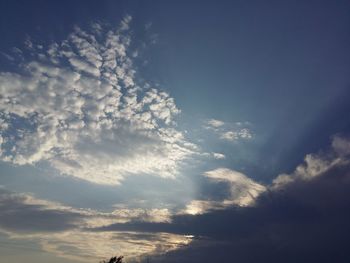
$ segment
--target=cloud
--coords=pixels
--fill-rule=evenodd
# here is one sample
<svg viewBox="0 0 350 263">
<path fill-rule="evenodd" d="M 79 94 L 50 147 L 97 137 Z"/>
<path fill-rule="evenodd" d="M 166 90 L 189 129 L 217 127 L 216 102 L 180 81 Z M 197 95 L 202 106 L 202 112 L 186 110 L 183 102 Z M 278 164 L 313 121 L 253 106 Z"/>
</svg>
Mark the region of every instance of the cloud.
<svg viewBox="0 0 350 263">
<path fill-rule="evenodd" d="M 333 147 L 329 152 L 312 155 L 329 164 L 327 169 L 320 169 L 312 163 L 303 164 L 302 176 L 295 175 L 294 179 L 280 188 L 270 188 L 259 195 L 255 202 L 254 206 L 244 207 L 232 206 L 217 210 L 210 210 L 206 213 L 193 215 L 189 214 L 174 215 L 170 223 L 131 222 L 122 224 L 115 224 L 104 227 L 97 231 L 142 231 L 152 233 L 160 232 L 193 235 L 194 239 L 190 245 L 151 259 L 155 262 L 202 262 L 208 258 L 230 263 L 233 259 L 242 263 L 249 262 L 327 262 L 331 259 L 338 262 L 348 261 L 350 257 L 348 252 L 347 245 L 350 241 L 349 209 L 350 197 L 350 165 L 347 147 L 349 140 L 342 138 L 334 138 L 337 142 L 342 141 L 342 154 L 337 153 L 337 147 Z M 229 171 L 222 170 L 208 174 L 214 179 L 236 182 L 242 180 L 242 175 Z M 339 158 L 343 160 L 334 163 L 331 161 Z M 207 206 L 204 201 L 201 206 Z"/>
<path fill-rule="evenodd" d="M 249 139 L 253 138 L 253 136 L 249 130 L 245 128 L 238 131 L 233 131 L 223 132 L 220 137 L 222 139 L 230 141 L 234 141 L 240 139 Z"/>
<path fill-rule="evenodd" d="M 181 210 L 179 214 L 184 214 L 195 215 L 207 213 L 210 211 L 219 209 L 223 209 L 228 206 L 227 205 L 225 202 L 206 200 L 193 200 L 188 204 L 186 205 L 185 209 Z"/>
<path fill-rule="evenodd" d="M 331 150 L 306 156 L 305 163 L 298 166 L 292 174 L 288 175 L 291 180 L 279 187 L 261 185 L 239 172 L 225 168 L 220 168 L 206 172 L 204 176 L 215 182 L 224 182 L 230 185 L 230 196 L 223 201 L 201 200 L 192 200 L 183 211 L 173 214 L 166 209 L 154 209 L 148 210 L 119 208 L 110 212 L 101 212 L 89 209 L 79 209 L 36 198 L 29 194 L 17 194 L 0 188 L 0 231 L 6 234 L 12 239 L 26 240 L 39 243 L 43 250 L 73 259 L 91 259 L 91 262 L 115 252 L 115 247 L 132 260 L 148 255 L 153 255 L 152 261 L 171 262 L 200 262 L 209 257 L 216 257 L 225 262 L 230 261 L 233 257 L 241 262 L 251 262 L 252 258 L 246 253 L 254 255 L 262 262 L 280 261 L 289 262 L 318 262 L 331 257 L 339 261 L 347 261 L 346 246 L 350 241 L 348 234 L 350 230 L 349 225 L 350 215 L 349 211 L 350 158 L 348 148 L 348 139 L 341 137 L 334 137 Z"/>
<path fill-rule="evenodd" d="M 332 147 L 335 153 L 339 156 L 343 157 L 349 154 L 350 154 L 350 140 L 347 138 L 337 135 L 333 137 L 332 142 Z"/>
<path fill-rule="evenodd" d="M 267 190 L 265 186 L 256 182 L 240 172 L 225 168 L 219 168 L 214 170 L 208 171 L 204 173 L 204 176 L 215 182 L 223 182 L 228 184 L 230 189 L 229 196 L 224 199 L 220 201 L 206 200 L 193 200 L 178 214 L 192 214 L 190 215 L 203 214 L 215 210 L 227 209 L 228 207 L 237 206 L 243 207 L 248 206 L 254 205 L 255 201 L 261 194 Z"/>
<path fill-rule="evenodd" d="M 331 148 L 329 152 L 325 153 L 313 154 L 307 154 L 304 159 L 304 163 L 303 163 L 296 167 L 295 171 L 291 174 L 282 174 L 277 177 L 273 180 L 272 188 L 280 188 L 291 183 L 295 181 L 302 180 L 310 180 L 323 174 L 334 167 L 345 164 L 349 163 L 350 143 L 349 139 L 342 137 L 338 136 L 334 136 L 332 140 Z"/>
<path fill-rule="evenodd" d="M 18 233 L 41 232 L 58 232 L 76 228 L 81 221 L 82 215 L 77 211 L 66 209 L 58 209 L 56 205 L 36 199 L 29 195 L 10 192 L 0 187 L 0 208 L 1 212 L 0 217 L 0 228 L 4 231 L 13 231 Z"/>
<path fill-rule="evenodd" d="M 0 72 L 0 121 L 2 128 L 0 133 L 1 151 L 1 160 L 19 165 L 30 164 L 35 165 L 40 162 L 46 162 L 61 173 L 99 184 L 120 184 L 124 177 L 133 174 L 149 174 L 167 178 L 174 178 L 183 162 L 189 159 L 195 151 L 195 145 L 187 141 L 182 132 L 176 129 L 175 117 L 180 113 L 173 98 L 166 92 L 138 82 L 135 69 L 129 55 L 133 52 L 130 47 L 130 29 L 131 17 L 127 16 L 116 29 L 95 23 L 90 30 L 85 31 L 77 27 L 65 40 L 46 46 L 38 46 L 31 42 L 28 47 L 30 56 L 18 66 L 17 72 Z"/>
<path fill-rule="evenodd" d="M 230 123 L 215 119 L 211 119 L 207 121 L 206 120 L 204 127 L 208 130 L 212 131 L 219 136 L 220 139 L 228 141 L 233 141 L 242 140 L 240 139 L 248 140 L 253 138 L 253 134 L 249 127 L 252 125 L 248 122 L 242 122 Z"/>
<path fill-rule="evenodd" d="M 85 228 L 98 227 L 118 222 L 128 222 L 133 220 L 153 222 L 170 222 L 171 215 L 169 210 L 165 208 L 146 209 L 136 208 L 131 209 L 125 208 L 117 208 L 110 212 L 100 212 L 96 210 L 88 209 L 79 209 L 63 205 L 62 204 L 36 198 L 30 194 L 18 193 L 12 192 L 0 187 L 0 209 L 2 212 L 0 216 L 0 229 L 13 232 L 21 233 L 50 232 L 55 232 L 73 229 L 80 229 Z"/>
<path fill-rule="evenodd" d="M 207 121 L 207 125 L 212 126 L 210 127 L 217 128 L 223 126 L 225 123 L 223 121 L 215 119 L 211 119 Z"/>
<path fill-rule="evenodd" d="M 212 154 L 215 159 L 224 159 L 227 157 L 223 154 L 221 153 L 217 153 L 216 152 L 212 153 Z"/>
<path fill-rule="evenodd" d="M 43 251 L 53 253 L 59 256 L 74 259 L 91 262 L 96 262 L 107 255 L 114 255 L 117 246 L 118 252 L 128 257 L 128 259 L 136 259 L 151 253 L 154 254 L 163 253 L 187 244 L 191 241 L 192 238 L 182 235 L 163 233 L 140 233 L 119 231 L 111 233 L 103 233 L 90 230 L 92 229 L 110 225 L 116 223 L 124 223 L 133 221 L 158 222 L 170 222 L 170 212 L 166 209 L 132 209 L 120 208 L 110 212 L 101 212 L 89 209 L 79 209 L 63 205 L 58 203 L 36 198 L 29 194 L 11 192 L 3 188 L 0 188 L 0 232 L 6 234 L 11 240 L 26 240 L 32 242 L 38 243 Z"/>
<path fill-rule="evenodd" d="M 129 262 L 140 262 L 150 255 L 156 255 L 165 253 L 188 245 L 191 241 L 190 237 L 182 235 L 163 233 L 146 233 L 124 232 L 86 232 L 70 231 L 63 234 L 47 235 L 40 235 L 39 241 L 44 251 L 52 253 L 64 258 L 93 263 L 106 258 L 108 255 L 112 256 L 117 253 L 126 257 Z"/>
<path fill-rule="evenodd" d="M 224 201 L 224 203 L 229 204 L 235 204 L 241 206 L 247 206 L 253 204 L 256 198 L 262 193 L 266 191 L 266 187 L 252 180 L 242 173 L 230 169 L 224 168 L 220 168 L 210 171 L 204 173 L 204 175 L 212 180 L 219 182 L 226 182 L 230 184 L 230 189 L 231 195 L 229 199 Z"/>
</svg>

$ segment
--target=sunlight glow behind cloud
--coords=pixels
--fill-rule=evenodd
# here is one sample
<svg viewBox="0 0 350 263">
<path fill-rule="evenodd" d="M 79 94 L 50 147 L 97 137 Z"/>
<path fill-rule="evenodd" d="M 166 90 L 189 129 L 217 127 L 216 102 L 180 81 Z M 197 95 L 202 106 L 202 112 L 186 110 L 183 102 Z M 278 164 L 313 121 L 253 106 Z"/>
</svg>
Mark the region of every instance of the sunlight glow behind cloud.
<svg viewBox="0 0 350 263">
<path fill-rule="evenodd" d="M 0 233 L 6 234 L 11 240 L 26 240 L 38 243 L 44 251 L 53 253 L 59 256 L 71 259 L 84 260 L 90 258 L 91 262 L 95 262 L 106 255 L 113 254 L 117 250 L 130 259 L 137 258 L 150 253 L 154 254 L 166 252 L 187 244 L 191 241 L 191 237 L 181 235 L 162 233 L 153 233 L 149 234 L 145 233 L 125 232 L 96 232 L 91 229 L 118 223 L 123 223 L 135 220 L 139 222 L 170 222 L 170 212 L 166 209 L 119 209 L 109 212 L 102 212 L 90 209 L 79 209 L 37 198 L 29 194 L 21 194 L 8 191 L 0 187 L 0 209 L 2 212 L 0 215 Z"/>
</svg>

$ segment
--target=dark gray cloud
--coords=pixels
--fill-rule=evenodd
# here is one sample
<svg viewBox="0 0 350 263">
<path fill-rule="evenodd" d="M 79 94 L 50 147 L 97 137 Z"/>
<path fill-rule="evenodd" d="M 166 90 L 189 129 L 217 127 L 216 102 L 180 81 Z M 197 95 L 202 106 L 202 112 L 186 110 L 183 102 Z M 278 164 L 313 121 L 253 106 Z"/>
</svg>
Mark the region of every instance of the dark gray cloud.
<svg viewBox="0 0 350 263">
<path fill-rule="evenodd" d="M 349 156 L 343 155 L 341 161 L 332 164 L 326 169 L 322 169 L 319 175 L 307 179 L 297 176 L 282 188 L 271 188 L 259 197 L 254 207 L 231 207 L 230 209 L 214 211 L 201 215 L 178 215 L 174 217 L 172 223 L 158 223 L 132 222 L 121 224 L 115 224 L 95 230 L 98 231 L 117 231 L 164 232 L 177 234 L 192 235 L 197 237 L 190 246 L 171 252 L 161 257 L 154 258 L 153 262 L 200 262 L 208 259 L 223 262 L 349 262 L 350 256 L 347 246 L 350 242 L 350 169 Z"/>
<path fill-rule="evenodd" d="M 212 208 L 205 213 L 196 215 L 184 214 L 177 214 L 171 217 L 167 210 L 157 209 L 153 211 L 118 209 L 110 213 L 72 208 L 58 203 L 37 199 L 29 194 L 17 194 L 0 187 L 0 230 L 15 235 L 19 238 L 28 238 L 35 233 L 43 241 L 42 246 L 48 251 L 64 255 L 70 253 L 70 249 L 60 249 L 69 246 L 80 249 L 81 254 L 99 255 L 101 251 L 110 251 L 104 245 L 106 239 L 117 243 L 132 257 L 153 254 L 152 262 L 200 262 L 209 258 L 225 262 L 237 261 L 242 263 L 249 262 L 348 262 L 350 255 L 346 250 L 350 240 L 350 155 L 349 140 L 335 136 L 330 151 L 306 155 L 304 163 L 297 166 L 293 173 L 279 175 L 256 199 L 253 206 L 242 207 L 232 206 L 219 209 Z M 139 252 L 140 244 L 144 244 L 143 251 Z M 193 242 L 189 243 L 193 235 Z M 65 233 L 62 237 L 59 232 Z"/>
<path fill-rule="evenodd" d="M 0 228 L 4 230 L 18 233 L 29 232 L 35 233 L 36 232 L 52 232 L 63 231 L 75 228 L 80 223 L 84 216 L 77 212 L 59 209 L 52 204 L 46 204 L 35 199 L 28 195 L 14 193 L 0 188 Z"/>
<path fill-rule="evenodd" d="M 150 233 L 122 232 L 115 231 L 107 233 L 103 232 L 92 232 L 88 230 L 91 227 L 95 227 L 116 222 L 124 222 L 136 218 L 139 220 L 148 220 L 160 222 L 159 220 L 167 220 L 168 216 L 168 211 L 163 209 L 145 210 L 141 209 L 120 209 L 110 212 L 102 212 L 89 209 L 78 209 L 54 202 L 36 198 L 30 194 L 18 193 L 12 192 L 0 187 L 0 234 L 3 233 L 8 237 L 15 242 L 23 240 L 39 245 L 42 250 L 65 258 L 81 260 L 83 258 L 89 262 L 96 262 L 107 255 L 113 255 L 117 249 L 118 253 L 122 254 L 128 257 L 129 262 L 133 262 L 144 255 L 164 253 L 190 242 L 190 237 L 164 233 Z"/>
</svg>

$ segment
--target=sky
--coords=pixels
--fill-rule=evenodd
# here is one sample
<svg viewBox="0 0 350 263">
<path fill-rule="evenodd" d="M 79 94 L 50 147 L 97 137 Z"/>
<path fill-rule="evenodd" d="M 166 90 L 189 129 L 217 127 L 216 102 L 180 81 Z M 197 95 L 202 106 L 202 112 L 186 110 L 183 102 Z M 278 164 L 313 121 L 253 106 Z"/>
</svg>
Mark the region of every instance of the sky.
<svg viewBox="0 0 350 263">
<path fill-rule="evenodd" d="M 0 1 L 0 262 L 25 261 L 29 263 L 59 263 L 98 262 L 116 255 L 124 255 L 125 262 L 202 262 L 209 259 L 222 262 L 350 262 L 347 246 L 350 241 L 350 68 L 350 1 L 327 1 L 224 1 L 140 1 L 69 1 Z"/>
</svg>

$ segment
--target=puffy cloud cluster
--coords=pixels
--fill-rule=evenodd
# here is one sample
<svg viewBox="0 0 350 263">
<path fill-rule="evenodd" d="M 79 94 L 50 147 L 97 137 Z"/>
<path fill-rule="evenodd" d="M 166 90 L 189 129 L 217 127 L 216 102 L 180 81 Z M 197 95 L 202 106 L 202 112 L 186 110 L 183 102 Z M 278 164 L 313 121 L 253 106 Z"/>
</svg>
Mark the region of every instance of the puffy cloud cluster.
<svg viewBox="0 0 350 263">
<path fill-rule="evenodd" d="M 214 132 L 218 135 L 220 139 L 228 141 L 236 141 L 242 139 L 248 140 L 253 138 L 253 135 L 249 127 L 250 126 L 248 122 L 242 123 L 243 122 L 230 123 L 226 123 L 220 120 L 215 119 L 211 119 L 207 121 L 206 122 L 204 126 L 205 128 Z"/>
<path fill-rule="evenodd" d="M 238 131 L 231 131 L 225 132 L 222 134 L 221 134 L 220 138 L 226 140 L 230 141 L 234 141 L 240 139 L 240 138 L 245 139 L 250 139 L 252 138 L 252 134 L 251 133 L 248 129 L 245 128 Z"/>
<path fill-rule="evenodd" d="M 47 162 L 61 173 L 69 175 L 100 184 L 119 184 L 124 177 L 130 174 L 150 174 L 165 177 L 174 177 L 178 171 L 179 164 L 186 159 L 194 152 L 195 146 L 185 140 L 183 133 L 176 129 L 174 118 L 180 111 L 176 106 L 173 98 L 165 92 L 137 82 L 135 67 L 129 55 L 131 40 L 129 30 L 131 17 L 127 16 L 116 30 L 95 23 L 90 30 L 85 31 L 77 27 L 66 40 L 48 46 L 36 45 L 29 41 L 28 50 L 21 52 L 22 60 L 16 72 L 0 72 L 0 127 L 1 159 L 19 165 Z"/>
</svg>

